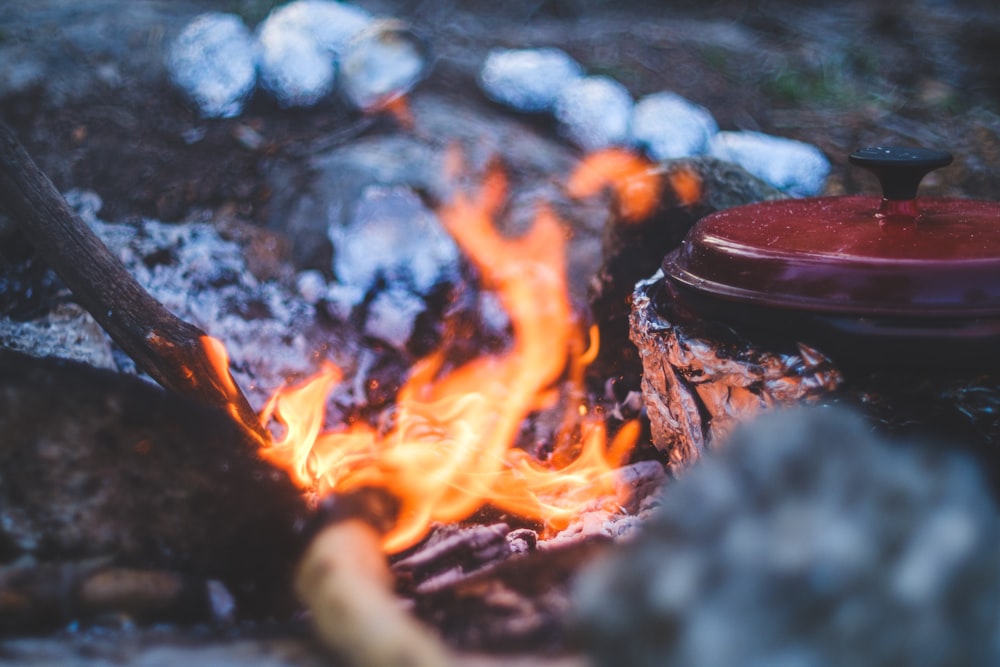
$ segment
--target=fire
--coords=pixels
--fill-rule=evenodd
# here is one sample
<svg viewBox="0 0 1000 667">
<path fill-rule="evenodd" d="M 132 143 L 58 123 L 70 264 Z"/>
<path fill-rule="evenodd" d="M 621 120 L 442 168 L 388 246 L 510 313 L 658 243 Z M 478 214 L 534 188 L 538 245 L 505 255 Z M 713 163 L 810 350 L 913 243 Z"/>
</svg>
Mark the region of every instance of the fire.
<svg viewBox="0 0 1000 667">
<path fill-rule="evenodd" d="M 615 195 L 621 217 L 627 221 L 636 222 L 647 218 L 654 212 L 661 198 L 662 181 L 655 167 L 651 162 L 627 150 L 619 148 L 611 148 L 594 152 L 586 157 L 572 175 L 567 185 L 567 193 L 574 198 L 583 198 L 595 195 L 609 186 Z"/>
<path fill-rule="evenodd" d="M 486 504 L 544 523 L 553 530 L 565 527 L 581 510 L 598 502 L 614 504 L 614 470 L 622 464 L 637 438 L 638 426 L 630 423 L 608 444 L 603 421 L 590 410 L 583 397 L 582 382 L 585 365 L 596 355 L 596 336 L 592 334 L 590 347 L 568 300 L 564 263 L 565 230 L 551 211 L 541 210 L 531 231 L 519 238 L 506 238 L 494 228 L 493 218 L 506 197 L 506 177 L 494 170 L 475 196 L 460 196 L 440 213 L 443 223 L 479 271 L 483 287 L 496 292 L 512 324 L 512 341 L 503 352 L 488 354 L 452 369 L 442 349 L 416 363 L 398 396 L 394 424 L 384 433 L 362 422 L 324 429 L 326 400 L 341 378 L 341 371 L 329 364 L 301 385 L 277 391 L 260 415 L 265 425 L 273 419 L 284 426 L 284 433 L 261 453 L 267 460 L 288 471 L 297 484 L 321 494 L 372 486 L 387 488 L 400 499 L 402 510 L 396 526 L 382 544 L 389 553 L 405 549 L 424 537 L 433 522 L 461 521 Z M 562 408 L 564 421 L 549 461 L 540 461 L 516 446 L 523 421 L 533 412 Z"/>
</svg>

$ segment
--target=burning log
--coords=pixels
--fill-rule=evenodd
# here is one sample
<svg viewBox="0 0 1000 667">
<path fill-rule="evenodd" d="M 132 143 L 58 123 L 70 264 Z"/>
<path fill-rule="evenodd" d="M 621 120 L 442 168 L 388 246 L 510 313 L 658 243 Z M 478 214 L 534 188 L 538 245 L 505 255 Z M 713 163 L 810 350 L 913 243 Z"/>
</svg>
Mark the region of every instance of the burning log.
<svg viewBox="0 0 1000 667">
<path fill-rule="evenodd" d="M 143 371 L 169 390 L 226 411 L 243 427 L 248 436 L 261 445 L 268 442 L 269 436 L 230 374 L 219 343 L 194 326 L 176 317 L 145 292 L 98 238 L 71 210 L 51 182 L 37 166 L 9 128 L 0 122 L 0 202 L 43 258 L 73 292 L 79 301 Z"/>
<path fill-rule="evenodd" d="M 362 488 L 352 493 L 328 497 L 324 510 L 328 524 L 319 531 L 304 555 L 296 577 L 295 589 L 300 599 L 312 613 L 312 621 L 320 638 L 325 645 L 352 665 L 371 667 L 442 667 L 454 663 L 443 644 L 406 612 L 392 592 L 392 576 L 382 553 L 383 536 L 395 521 L 399 503 L 387 492 L 370 488 Z"/>
</svg>

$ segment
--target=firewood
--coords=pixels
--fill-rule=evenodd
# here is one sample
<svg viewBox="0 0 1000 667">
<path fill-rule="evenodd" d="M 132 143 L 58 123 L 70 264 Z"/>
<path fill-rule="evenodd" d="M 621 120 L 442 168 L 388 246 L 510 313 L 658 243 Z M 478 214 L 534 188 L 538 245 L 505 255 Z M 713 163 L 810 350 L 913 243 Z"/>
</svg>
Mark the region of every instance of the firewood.
<svg viewBox="0 0 1000 667">
<path fill-rule="evenodd" d="M 20 230 L 86 309 L 140 368 L 169 390 L 226 411 L 259 443 L 269 442 L 269 436 L 229 372 L 212 354 L 211 341 L 203 331 L 173 315 L 140 286 L 87 225 L 74 213 L 46 175 L 40 170 L 9 127 L 0 122 L 0 202 Z"/>
<path fill-rule="evenodd" d="M 442 642 L 408 613 L 392 592 L 392 577 L 382 552 L 380 532 L 370 523 L 361 519 L 346 519 L 329 525 L 317 535 L 305 553 L 296 577 L 296 593 L 312 614 L 312 622 L 321 641 L 350 665 L 369 667 L 444 667 L 455 664 Z"/>
</svg>

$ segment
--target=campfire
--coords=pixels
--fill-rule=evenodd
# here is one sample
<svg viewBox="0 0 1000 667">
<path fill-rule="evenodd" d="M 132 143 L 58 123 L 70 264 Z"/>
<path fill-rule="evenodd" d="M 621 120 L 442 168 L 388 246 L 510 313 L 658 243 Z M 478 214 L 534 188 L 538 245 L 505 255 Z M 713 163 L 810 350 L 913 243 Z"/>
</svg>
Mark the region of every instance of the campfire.
<svg viewBox="0 0 1000 667">
<path fill-rule="evenodd" d="M 798 205 L 835 210 L 857 184 L 842 175 L 836 150 L 762 132 L 721 129 L 744 125 L 669 90 L 637 85 L 556 48 L 492 48 L 470 72 L 447 46 L 441 61 L 418 28 L 345 3 L 297 0 L 258 18 L 209 12 L 177 26 L 163 50 L 164 82 L 185 121 L 162 132 L 209 156 L 222 141 L 250 157 L 260 189 L 241 186 L 172 224 L 168 215 L 109 223 L 97 193 L 79 189 L 60 193 L 4 123 L 0 127 L 0 307 L 0 415 L 10 440 L 0 453 L 0 633 L 40 638 L 16 656 L 112 627 L 111 640 L 162 631 L 169 642 L 208 632 L 209 640 L 288 641 L 312 659 L 357 665 L 477 665 L 476 653 L 527 654 L 538 663 L 595 664 L 913 664 L 945 654 L 963 664 L 989 664 L 996 655 L 999 522 L 984 476 L 997 487 L 997 373 L 977 363 L 995 340 L 990 269 L 978 275 L 970 326 L 960 320 L 967 364 L 958 370 L 935 321 L 925 356 L 941 362 L 930 372 L 905 370 L 920 342 L 879 339 L 865 366 L 842 352 L 888 320 L 884 311 L 836 311 L 843 329 L 814 340 L 813 319 L 796 319 L 801 283 L 823 287 L 825 275 L 774 288 L 770 276 L 812 271 L 809 258 L 828 256 L 826 237 L 790 234 L 793 249 L 816 241 L 793 271 L 786 253 L 755 276 L 739 244 L 762 224 L 755 211 L 795 220 Z M 945 218 L 966 204 L 896 201 L 897 182 L 872 209 L 879 224 L 901 234 L 942 210 Z M 157 201 L 157 211 L 186 210 L 170 198 L 201 197 L 195 178 Z M 884 177 L 882 147 L 852 154 Z M 762 312 L 730 307 L 756 288 Z M 944 167 L 950 154 L 901 150 Z M 975 202 L 971 210 L 995 221 L 994 202 Z"/>
</svg>

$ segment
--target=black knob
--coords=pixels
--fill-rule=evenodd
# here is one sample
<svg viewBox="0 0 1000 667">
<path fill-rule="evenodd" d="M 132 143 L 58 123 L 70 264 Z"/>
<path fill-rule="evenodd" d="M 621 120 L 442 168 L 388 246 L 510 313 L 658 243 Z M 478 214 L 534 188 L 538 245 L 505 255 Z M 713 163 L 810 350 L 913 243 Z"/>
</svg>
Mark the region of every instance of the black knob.
<svg viewBox="0 0 1000 667">
<path fill-rule="evenodd" d="M 949 165 L 953 160 L 952 154 L 946 151 L 931 149 L 908 147 L 865 147 L 848 156 L 851 163 L 873 172 L 879 180 L 884 198 L 890 200 L 915 200 L 919 185 L 923 177 L 932 170 Z"/>
</svg>

